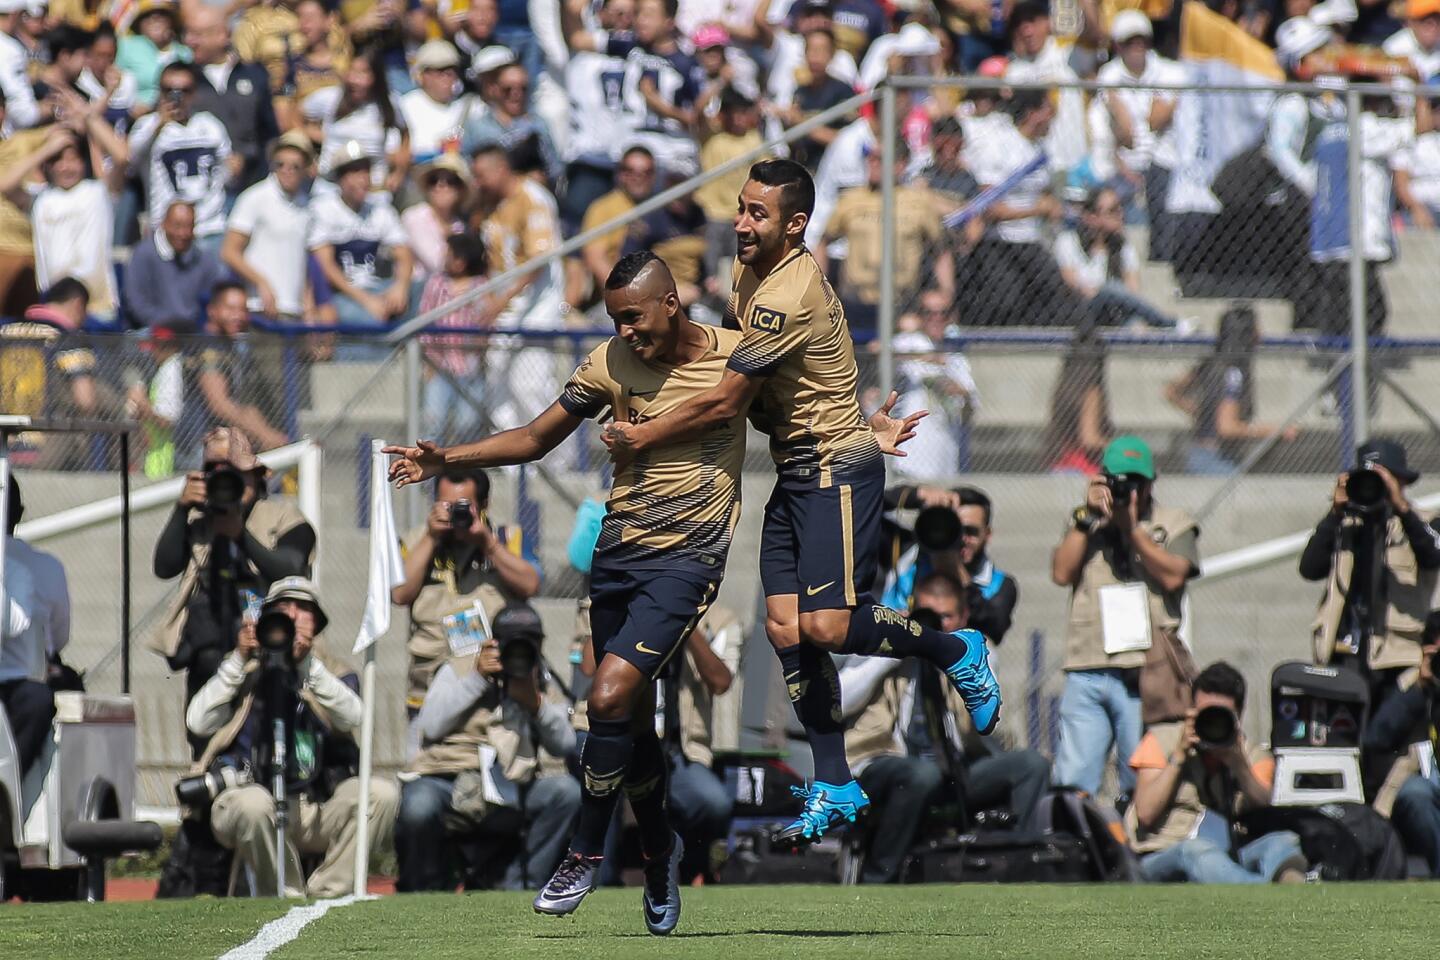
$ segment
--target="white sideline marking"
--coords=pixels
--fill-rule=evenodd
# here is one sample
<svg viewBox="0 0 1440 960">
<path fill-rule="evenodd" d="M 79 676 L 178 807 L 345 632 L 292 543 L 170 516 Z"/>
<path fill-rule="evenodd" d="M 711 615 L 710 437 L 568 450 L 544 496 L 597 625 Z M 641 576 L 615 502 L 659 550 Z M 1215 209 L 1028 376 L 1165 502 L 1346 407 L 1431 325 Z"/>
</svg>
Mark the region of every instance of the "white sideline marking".
<svg viewBox="0 0 1440 960">
<path fill-rule="evenodd" d="M 342 897 L 319 901 L 310 905 L 293 907 L 287 914 L 265 924 L 252 940 L 234 948 L 222 955 L 218 960 L 264 960 L 271 953 L 295 940 L 305 927 L 321 917 L 332 908 L 345 906 L 364 900 L 376 899 L 371 896 L 359 897 L 347 895 Z"/>
</svg>

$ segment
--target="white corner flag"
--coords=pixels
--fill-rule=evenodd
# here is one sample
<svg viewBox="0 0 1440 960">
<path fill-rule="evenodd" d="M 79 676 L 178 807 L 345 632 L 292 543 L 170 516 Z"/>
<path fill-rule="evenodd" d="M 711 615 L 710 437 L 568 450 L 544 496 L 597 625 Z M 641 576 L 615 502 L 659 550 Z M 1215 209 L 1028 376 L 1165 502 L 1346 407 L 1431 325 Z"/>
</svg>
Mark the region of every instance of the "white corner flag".
<svg viewBox="0 0 1440 960">
<path fill-rule="evenodd" d="M 372 443 L 372 465 L 370 483 L 370 534 L 367 600 L 360 628 L 352 652 L 365 654 L 361 686 L 363 709 L 360 743 L 358 822 L 355 853 L 355 897 L 367 896 L 369 856 L 369 800 L 372 763 L 375 702 L 375 643 L 390 627 L 392 589 L 403 581 L 403 569 L 394 517 L 392 488 L 389 482 L 387 456 L 380 452 L 386 441 L 375 439 Z"/>
</svg>

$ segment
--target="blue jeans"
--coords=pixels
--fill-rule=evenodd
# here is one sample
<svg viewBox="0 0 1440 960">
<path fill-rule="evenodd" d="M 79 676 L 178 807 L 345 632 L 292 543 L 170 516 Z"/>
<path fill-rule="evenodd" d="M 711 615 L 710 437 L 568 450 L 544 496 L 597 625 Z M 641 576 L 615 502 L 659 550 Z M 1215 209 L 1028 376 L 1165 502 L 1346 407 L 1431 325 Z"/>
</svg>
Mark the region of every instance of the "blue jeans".
<svg viewBox="0 0 1440 960">
<path fill-rule="evenodd" d="M 433 437 L 443 443 L 468 442 L 479 431 L 481 422 L 479 413 L 448 380 L 436 373 L 424 383 L 422 402 L 422 431 L 424 436 Z M 477 376 L 467 384 L 467 392 L 478 400 L 483 399 L 483 381 Z"/>
<path fill-rule="evenodd" d="M 1218 476 L 1233 474 L 1238 466 L 1225 457 L 1216 449 L 1196 443 L 1191 443 L 1187 449 L 1186 460 L 1186 472 L 1192 474 Z"/>
<path fill-rule="evenodd" d="M 1394 802 L 1391 821 L 1404 842 L 1407 851 L 1424 857 L 1430 868 L 1432 877 L 1440 877 L 1440 787 L 1418 774 L 1408 779 L 1401 787 Z"/>
<path fill-rule="evenodd" d="M 1108 279 L 1091 299 L 1088 305 L 1099 324 L 1120 326 L 1138 319 L 1150 326 L 1162 329 L 1174 329 L 1178 321 L 1152 305 L 1118 281 Z"/>
<path fill-rule="evenodd" d="M 1054 766 L 1055 785 L 1076 787 L 1094 796 L 1099 793 L 1105 764 L 1113 744 L 1117 752 L 1118 779 L 1122 793 L 1134 791 L 1135 774 L 1128 764 L 1140 741 L 1142 725 L 1138 683 L 1133 688 L 1119 669 L 1068 671 L 1060 707 L 1060 741 Z"/>
<path fill-rule="evenodd" d="M 375 362 L 383 359 L 388 352 L 388 348 L 378 334 L 389 326 L 389 321 L 372 316 L 365 307 L 350 297 L 335 291 L 331 301 L 336 311 L 337 322 L 342 325 L 372 328 L 378 332 L 368 339 L 368 343 L 356 342 L 358 338 L 347 340 L 343 336 L 336 350 L 335 359 L 340 362 Z M 366 285 L 367 292 L 378 293 L 386 288 L 386 282 L 377 280 Z"/>
<path fill-rule="evenodd" d="M 1139 860 L 1143 878 L 1150 882 L 1185 882 L 1223 884 L 1261 884 L 1273 882 L 1283 867 L 1298 865 L 1289 862 L 1302 855 L 1299 837 L 1291 831 L 1278 831 L 1264 835 L 1241 848 L 1237 853 L 1238 861 L 1230 858 L 1227 852 L 1210 841 L 1197 838 L 1183 841 L 1167 849 L 1145 855 Z"/>
</svg>

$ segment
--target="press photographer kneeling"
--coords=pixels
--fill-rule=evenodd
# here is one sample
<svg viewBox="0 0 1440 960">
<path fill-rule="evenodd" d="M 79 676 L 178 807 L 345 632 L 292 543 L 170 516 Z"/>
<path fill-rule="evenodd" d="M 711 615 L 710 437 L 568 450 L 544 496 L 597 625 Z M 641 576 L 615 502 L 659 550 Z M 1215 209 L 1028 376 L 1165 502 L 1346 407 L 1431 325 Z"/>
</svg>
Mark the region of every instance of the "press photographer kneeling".
<svg viewBox="0 0 1440 960">
<path fill-rule="evenodd" d="M 177 796 L 194 817 L 208 814 L 215 837 L 250 870 L 256 895 L 274 896 L 283 884 L 284 896 L 335 897 L 353 890 L 359 782 L 356 772 L 358 753 L 352 735 L 361 723 L 362 707 L 353 672 L 338 677 L 314 644 L 328 622 L 312 583 L 298 576 L 278 580 L 267 593 L 257 621 L 245 620 L 233 650 L 191 701 L 185 718 L 191 734 L 210 739 L 193 776 L 177 784 Z M 369 816 L 370 850 L 378 850 L 390 837 L 398 806 L 398 794 L 392 782 L 371 779 Z M 324 856 L 306 883 L 297 852 Z M 286 856 L 282 867 L 278 854 L 281 836 L 285 838 Z"/>
<path fill-rule="evenodd" d="M 1326 580 L 1327 586 L 1313 628 L 1314 662 L 1352 668 L 1369 678 L 1372 716 L 1388 698 L 1398 692 L 1397 677 L 1419 661 L 1421 636 L 1440 568 L 1440 536 L 1430 515 L 1414 509 L 1403 491 L 1420 476 L 1408 466 L 1405 449 L 1393 440 L 1376 438 L 1358 447 L 1356 468 L 1338 477 L 1329 511 L 1312 533 L 1299 560 L 1299 574 L 1309 581 Z"/>
</svg>

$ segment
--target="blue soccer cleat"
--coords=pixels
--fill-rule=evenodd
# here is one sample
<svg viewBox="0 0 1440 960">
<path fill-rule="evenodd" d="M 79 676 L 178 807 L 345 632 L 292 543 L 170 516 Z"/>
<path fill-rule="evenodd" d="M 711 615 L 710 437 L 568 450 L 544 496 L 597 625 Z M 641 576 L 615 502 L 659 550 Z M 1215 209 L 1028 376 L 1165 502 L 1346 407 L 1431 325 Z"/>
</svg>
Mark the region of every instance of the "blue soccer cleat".
<svg viewBox="0 0 1440 960">
<path fill-rule="evenodd" d="M 982 735 L 990 735 L 998 722 L 1002 700 L 999 684 L 989 664 L 987 643 L 983 635 L 976 630 L 962 629 L 952 633 L 967 643 L 967 652 L 961 659 L 944 671 L 965 703 L 978 733 Z"/>
<path fill-rule="evenodd" d="M 565 916 L 576 910 L 584 898 L 596 887 L 601 858 L 588 858 L 571 852 L 561 863 L 552 877 L 538 893 L 533 904 L 535 912 L 555 916 Z"/>
<path fill-rule="evenodd" d="M 770 840 L 774 846 L 794 847 L 817 842 L 833 827 L 848 823 L 852 824 L 869 810 L 870 800 L 858 783 L 853 779 L 846 784 L 838 785 L 816 781 L 810 788 L 790 787 L 792 794 L 806 802 L 798 818 L 775 833 Z"/>
<path fill-rule="evenodd" d="M 663 936 L 670 934 L 678 924 L 681 909 L 679 879 L 679 868 L 684 850 L 683 843 L 679 835 L 672 835 L 672 846 L 667 856 L 645 861 L 644 870 L 644 889 L 642 904 L 646 928 L 652 935 Z"/>
</svg>

